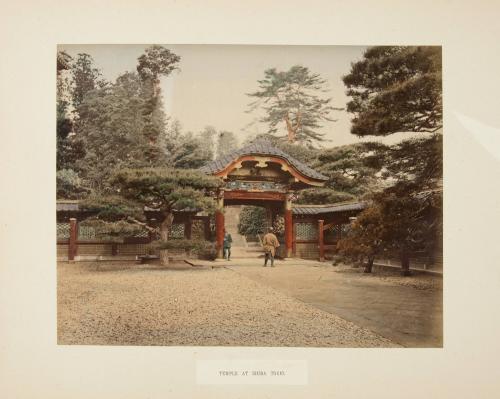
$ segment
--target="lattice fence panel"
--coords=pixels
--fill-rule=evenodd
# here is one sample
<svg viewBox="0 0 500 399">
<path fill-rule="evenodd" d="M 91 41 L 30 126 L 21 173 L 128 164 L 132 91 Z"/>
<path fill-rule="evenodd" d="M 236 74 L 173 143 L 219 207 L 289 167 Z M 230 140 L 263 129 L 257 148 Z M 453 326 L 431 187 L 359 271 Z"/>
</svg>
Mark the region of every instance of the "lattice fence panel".
<svg viewBox="0 0 500 399">
<path fill-rule="evenodd" d="M 134 237 L 147 238 L 149 237 L 149 232 L 145 229 L 143 230 L 142 231 L 135 234 Z"/>
<path fill-rule="evenodd" d="M 334 242 L 338 241 L 341 237 L 341 225 L 332 225 L 325 231 L 324 240 L 330 242 Z"/>
<path fill-rule="evenodd" d="M 296 239 L 299 240 L 317 240 L 318 238 L 318 228 L 317 224 L 313 223 L 296 223 L 295 227 L 296 233 Z"/>
<path fill-rule="evenodd" d="M 341 225 L 336 224 L 338 225 L 333 225 L 328 228 L 325 232 L 325 241 L 331 242 L 335 242 L 341 239 L 342 238 L 346 237 L 351 228 L 350 224 L 339 224 Z"/>
<path fill-rule="evenodd" d="M 84 241 L 97 240 L 96 235 L 95 228 L 91 226 L 88 226 L 80 224 L 78 227 L 78 240 L 80 241 Z"/>
<path fill-rule="evenodd" d="M 169 237 L 171 239 L 183 239 L 184 237 L 184 231 L 185 227 L 184 223 L 174 223 L 172 226 L 171 231 Z"/>
<path fill-rule="evenodd" d="M 61 240 L 68 239 L 69 239 L 70 235 L 70 224 L 68 223 L 57 223 L 57 239 Z"/>
</svg>

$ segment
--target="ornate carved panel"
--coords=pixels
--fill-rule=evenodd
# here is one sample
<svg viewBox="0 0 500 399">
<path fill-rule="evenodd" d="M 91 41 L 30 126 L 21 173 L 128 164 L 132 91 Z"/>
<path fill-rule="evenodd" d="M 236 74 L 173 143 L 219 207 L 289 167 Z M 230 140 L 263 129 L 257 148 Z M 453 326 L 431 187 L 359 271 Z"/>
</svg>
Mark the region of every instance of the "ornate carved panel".
<svg viewBox="0 0 500 399">
<path fill-rule="evenodd" d="M 284 201 L 286 193 L 276 192 L 263 192 L 241 191 L 224 191 L 224 199 L 246 199 L 265 200 Z"/>
<path fill-rule="evenodd" d="M 266 191 L 287 192 L 287 186 L 282 183 L 266 181 L 247 181 L 235 180 L 235 181 L 227 181 L 224 188 L 232 190 L 249 191 Z"/>
</svg>

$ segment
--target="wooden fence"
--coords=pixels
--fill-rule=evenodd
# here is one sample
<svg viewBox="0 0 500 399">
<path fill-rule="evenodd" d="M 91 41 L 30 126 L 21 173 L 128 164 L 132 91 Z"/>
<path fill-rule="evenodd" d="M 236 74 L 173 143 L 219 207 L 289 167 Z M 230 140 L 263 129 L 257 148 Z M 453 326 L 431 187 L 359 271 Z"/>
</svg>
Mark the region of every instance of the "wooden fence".
<svg viewBox="0 0 500 399">
<path fill-rule="evenodd" d="M 92 229 L 85 226 L 80 226 L 76 218 L 70 218 L 69 223 L 63 222 L 57 222 L 57 260 L 64 260 L 75 261 L 84 260 L 111 259 L 115 260 L 124 259 L 134 259 L 139 255 L 147 254 L 148 250 L 148 245 L 153 241 L 154 237 L 146 231 L 133 237 L 128 237 L 119 242 L 103 239 L 97 239 Z M 173 223 L 170 239 L 188 238 L 199 239 L 210 239 L 210 229 L 209 220 L 204 217 L 194 217 L 180 223 Z M 184 255 L 184 250 L 170 250 L 169 253 L 173 256 Z"/>
</svg>

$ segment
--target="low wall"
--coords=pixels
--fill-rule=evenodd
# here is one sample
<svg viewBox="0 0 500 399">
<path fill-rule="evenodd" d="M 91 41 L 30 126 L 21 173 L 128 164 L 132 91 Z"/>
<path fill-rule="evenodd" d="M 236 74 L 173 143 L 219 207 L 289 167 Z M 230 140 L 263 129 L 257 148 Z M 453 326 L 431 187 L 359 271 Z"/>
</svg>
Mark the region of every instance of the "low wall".
<svg viewBox="0 0 500 399">
<path fill-rule="evenodd" d="M 74 261 L 110 260 L 134 260 L 137 256 L 147 254 L 147 244 L 139 243 L 132 243 L 92 242 L 77 242 L 77 250 Z M 65 242 L 57 242 L 57 260 L 62 261 L 66 261 L 70 258 L 68 256 L 69 250 L 69 243 Z M 169 255 L 173 258 L 186 258 L 186 253 L 182 250 L 169 250 Z"/>
<path fill-rule="evenodd" d="M 296 243 L 295 246 L 295 251 L 294 256 L 299 258 L 308 259 L 319 259 L 319 247 L 317 242 L 313 242 L 309 243 Z"/>
</svg>

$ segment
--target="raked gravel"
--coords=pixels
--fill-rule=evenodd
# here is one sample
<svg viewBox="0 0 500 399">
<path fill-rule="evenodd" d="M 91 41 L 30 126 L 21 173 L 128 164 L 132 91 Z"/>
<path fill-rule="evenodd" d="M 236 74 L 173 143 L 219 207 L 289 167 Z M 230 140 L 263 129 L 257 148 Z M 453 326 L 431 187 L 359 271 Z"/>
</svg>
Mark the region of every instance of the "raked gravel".
<svg viewBox="0 0 500 399">
<path fill-rule="evenodd" d="M 276 290 L 253 281 L 233 271 L 223 268 L 171 270 L 153 266 L 99 264 L 83 263 L 58 263 L 58 344 L 118 345 L 227 346 L 322 347 L 393 347 L 398 345 L 374 333 L 336 316 L 300 302 Z"/>
</svg>

